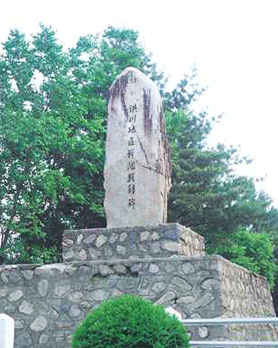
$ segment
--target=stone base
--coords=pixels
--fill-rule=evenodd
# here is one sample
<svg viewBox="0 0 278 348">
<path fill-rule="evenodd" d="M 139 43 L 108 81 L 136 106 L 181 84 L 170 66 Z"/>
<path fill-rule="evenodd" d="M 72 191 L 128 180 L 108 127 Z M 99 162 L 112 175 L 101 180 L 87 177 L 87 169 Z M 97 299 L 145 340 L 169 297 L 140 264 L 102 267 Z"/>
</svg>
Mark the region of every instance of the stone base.
<svg viewBox="0 0 278 348">
<path fill-rule="evenodd" d="M 38 348 L 42 347 L 55 348 L 70 348 L 72 334 L 79 323 L 85 318 L 87 313 L 97 306 L 104 300 L 126 293 L 137 294 L 165 306 L 171 306 L 182 312 L 184 318 L 207 318 L 233 316 L 241 317 L 250 316 L 274 316 L 274 312 L 270 293 L 265 278 L 252 274 L 243 268 L 233 264 L 218 256 L 208 256 L 201 258 L 189 258 L 179 257 L 105 261 L 75 262 L 68 264 L 55 264 L 38 267 L 31 265 L 1 266 L 0 295 L 0 311 L 7 314 L 15 319 L 15 348 Z M 191 331 L 193 339 L 249 339 L 256 340 L 275 339 L 275 332 L 271 326 L 264 325 L 260 327 L 247 325 L 248 327 L 238 327 L 229 331 L 222 327 L 202 327 Z"/>
<path fill-rule="evenodd" d="M 67 262 L 78 261 L 83 261 L 104 260 L 134 258 L 163 257 L 169 257 L 175 255 L 179 255 L 197 257 L 205 255 L 205 247 L 204 238 L 190 229 L 175 223 L 163 224 L 157 226 L 126 228 L 97 229 L 75 230 L 65 231 L 63 241 L 63 260 Z"/>
<path fill-rule="evenodd" d="M 75 255 L 90 254 L 90 248 L 94 248 L 100 252 L 99 259 L 104 255 L 103 259 L 92 261 L 74 261 L 69 263 L 53 264 L 41 266 L 31 265 L 0 266 L 0 310 L 15 319 L 15 348 L 71 348 L 72 334 L 88 312 L 100 305 L 102 301 L 126 293 L 137 294 L 165 307 L 172 306 L 182 313 L 184 318 L 196 318 L 274 316 L 274 312 L 271 295 L 265 278 L 251 273 L 242 267 L 233 264 L 219 256 L 188 257 L 180 256 L 181 245 L 185 239 L 180 236 L 189 235 L 201 243 L 203 239 L 176 224 L 160 225 L 160 234 L 153 228 L 136 228 L 136 242 L 131 243 L 134 230 L 123 229 L 117 235 L 115 230 L 99 230 L 93 238 L 90 231 L 66 232 L 64 241 L 65 255 L 71 252 Z M 276 338 L 276 331 L 269 325 L 258 326 L 249 325 L 237 327 L 200 327 L 190 331 L 193 339 L 267 340 Z M 152 249 L 153 242 L 158 242 L 161 255 L 166 251 L 168 256 L 158 257 L 140 257 L 144 247 L 147 255 Z M 137 246 L 133 249 L 139 254 L 131 256 L 128 249 L 121 259 L 117 253 L 117 244 L 127 248 L 129 244 Z M 104 244 L 113 250 L 118 259 L 109 259 L 105 252 Z M 163 248 L 168 242 L 177 243 L 178 247 L 173 250 Z"/>
</svg>

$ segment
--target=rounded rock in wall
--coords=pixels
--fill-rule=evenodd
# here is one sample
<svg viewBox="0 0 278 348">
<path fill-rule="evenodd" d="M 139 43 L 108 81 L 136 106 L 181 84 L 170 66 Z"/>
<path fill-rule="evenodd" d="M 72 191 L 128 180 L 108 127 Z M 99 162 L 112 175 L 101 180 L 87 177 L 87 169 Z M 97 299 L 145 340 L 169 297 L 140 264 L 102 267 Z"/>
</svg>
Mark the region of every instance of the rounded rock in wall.
<svg viewBox="0 0 278 348">
<path fill-rule="evenodd" d="M 40 336 L 39 340 L 39 344 L 46 344 L 49 338 L 49 335 L 48 334 L 44 334 L 44 333 Z"/>
<path fill-rule="evenodd" d="M 75 303 L 79 303 L 82 299 L 83 297 L 83 293 L 78 291 L 73 293 L 72 293 L 68 295 L 68 299 L 72 302 Z"/>
<path fill-rule="evenodd" d="M 80 307 L 82 311 L 83 310 L 87 311 L 91 308 L 91 304 L 88 302 L 86 301 L 84 301 L 80 303 Z"/>
<path fill-rule="evenodd" d="M 19 308 L 19 312 L 29 315 L 34 311 L 34 306 L 30 303 L 24 300 L 23 301 L 20 306 Z"/>
<path fill-rule="evenodd" d="M 81 311 L 77 305 L 73 305 L 70 310 L 69 313 L 70 316 L 76 318 L 80 316 L 81 312 Z"/>
<path fill-rule="evenodd" d="M 0 298 L 3 297 L 5 297 L 6 296 L 8 292 L 8 288 L 6 287 L 4 287 L 0 289 Z"/>
<path fill-rule="evenodd" d="M 25 323 L 24 320 L 15 320 L 15 329 L 20 329 L 24 328 Z"/>
<path fill-rule="evenodd" d="M 145 231 L 141 233 L 140 238 L 141 241 L 146 241 L 151 239 L 151 237 L 150 232 L 146 231 Z"/>
<path fill-rule="evenodd" d="M 86 261 L 87 259 L 87 255 L 85 250 L 83 248 L 78 254 L 78 259 L 81 261 Z"/>
<path fill-rule="evenodd" d="M 1 278 L 4 283 L 8 283 L 9 281 L 9 280 L 6 274 L 2 272 L 1 274 Z"/>
<path fill-rule="evenodd" d="M 76 243 L 77 243 L 77 245 L 81 244 L 83 237 L 83 235 L 81 234 L 79 235 L 78 235 Z"/>
<path fill-rule="evenodd" d="M 156 264 L 152 263 L 151 263 L 149 268 L 149 272 L 152 273 L 158 273 L 160 269 L 159 268 Z"/>
<path fill-rule="evenodd" d="M 47 326 L 47 321 L 45 317 L 41 315 L 39 316 L 32 322 L 30 326 L 31 330 L 38 332 L 39 331 L 43 331 Z"/>
<path fill-rule="evenodd" d="M 195 271 L 195 269 L 193 265 L 188 262 L 186 263 L 184 263 L 182 267 L 182 271 L 186 274 L 194 273 Z"/>
<path fill-rule="evenodd" d="M 42 280 L 38 283 L 38 292 L 40 296 L 45 297 L 48 291 L 48 281 L 44 279 Z"/>
<path fill-rule="evenodd" d="M 25 279 L 30 280 L 32 279 L 33 275 L 34 274 L 32 270 L 23 270 L 22 272 L 22 276 L 23 275 Z"/>
<path fill-rule="evenodd" d="M 122 254 L 120 255 L 125 255 L 126 253 L 126 248 L 124 246 L 118 245 L 117 245 L 116 249 L 117 253 Z"/>
<path fill-rule="evenodd" d="M 99 248 L 104 244 L 105 244 L 108 238 L 107 237 L 103 235 L 99 235 L 96 240 L 95 244 L 97 248 Z"/>
<path fill-rule="evenodd" d="M 207 337 L 208 335 L 208 328 L 206 327 L 199 327 L 198 329 L 199 337 L 203 339 Z"/>
<path fill-rule="evenodd" d="M 18 300 L 23 296 L 23 292 L 20 290 L 15 290 L 15 291 L 11 293 L 8 297 L 8 299 L 10 302 L 14 302 Z"/>
<path fill-rule="evenodd" d="M 96 237 L 96 235 L 94 234 L 92 234 L 88 236 L 83 242 L 83 243 L 88 244 L 92 243 L 95 239 Z"/>
<path fill-rule="evenodd" d="M 115 269 L 116 273 L 121 274 L 126 274 L 127 272 L 127 270 L 125 266 L 121 264 L 116 264 L 118 265 L 114 265 L 114 271 Z"/>
<path fill-rule="evenodd" d="M 109 239 L 109 243 L 114 244 L 112 243 L 116 243 L 115 242 L 118 238 L 118 234 L 114 233 L 112 233 Z"/>
<path fill-rule="evenodd" d="M 97 290 L 95 290 L 89 294 L 88 295 L 89 298 L 94 300 L 97 301 L 101 301 L 106 300 L 109 296 L 109 292 L 105 290 L 99 289 Z"/>
<path fill-rule="evenodd" d="M 56 287 L 54 291 L 55 293 L 58 297 L 62 297 L 65 293 L 69 291 L 70 287 L 70 285 L 60 285 Z"/>
<path fill-rule="evenodd" d="M 90 248 L 89 251 L 90 257 L 93 261 L 94 260 L 99 258 L 101 254 L 100 251 L 94 248 Z"/>
<path fill-rule="evenodd" d="M 121 243 L 122 242 L 126 240 L 127 236 L 128 236 L 126 232 L 124 232 L 122 233 L 121 234 L 119 239 Z"/>
<path fill-rule="evenodd" d="M 178 252 L 179 250 L 179 246 L 177 242 L 170 241 L 164 240 L 166 241 L 163 241 L 161 246 L 162 248 L 162 249 L 172 252 Z"/>
</svg>

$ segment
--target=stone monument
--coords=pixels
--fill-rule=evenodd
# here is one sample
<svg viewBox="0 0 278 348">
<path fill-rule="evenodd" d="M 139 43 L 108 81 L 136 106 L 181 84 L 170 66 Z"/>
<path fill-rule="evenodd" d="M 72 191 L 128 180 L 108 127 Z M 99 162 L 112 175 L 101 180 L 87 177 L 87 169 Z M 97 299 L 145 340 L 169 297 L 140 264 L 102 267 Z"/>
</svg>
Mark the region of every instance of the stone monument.
<svg viewBox="0 0 278 348">
<path fill-rule="evenodd" d="M 157 87 L 148 77 L 135 68 L 126 68 L 116 79 L 110 89 L 108 112 L 106 149 L 105 182 L 104 186 L 106 191 L 105 206 L 108 228 L 134 226 L 152 226 L 167 222 L 167 203 L 168 195 L 171 185 L 171 164 L 169 158 L 169 151 L 166 136 L 161 97 Z"/>
<path fill-rule="evenodd" d="M 65 231 L 63 237 L 63 263 L 40 265 L 0 265 L 0 313 L 4 312 L 15 320 L 15 348 L 72 348 L 72 333 L 90 311 L 100 305 L 104 300 L 128 293 L 142 296 L 166 308 L 170 307 L 181 314 L 183 318 L 248 317 L 265 316 L 274 316 L 272 301 L 266 278 L 255 274 L 216 255 L 205 255 L 204 238 L 188 228 L 175 223 L 166 224 L 167 197 L 170 187 L 171 169 L 162 113 L 161 101 L 157 88 L 145 75 L 133 68 L 128 68 L 117 78 L 110 91 L 105 179 L 106 196 L 105 203 L 109 228 L 100 228 Z M 228 329 L 224 325 L 219 327 L 207 326 L 190 329 L 191 339 L 228 340 L 259 340 L 276 339 L 278 333 L 269 325 L 232 327 Z M 0 319 L 0 348 L 3 340 L 3 326 Z"/>
</svg>

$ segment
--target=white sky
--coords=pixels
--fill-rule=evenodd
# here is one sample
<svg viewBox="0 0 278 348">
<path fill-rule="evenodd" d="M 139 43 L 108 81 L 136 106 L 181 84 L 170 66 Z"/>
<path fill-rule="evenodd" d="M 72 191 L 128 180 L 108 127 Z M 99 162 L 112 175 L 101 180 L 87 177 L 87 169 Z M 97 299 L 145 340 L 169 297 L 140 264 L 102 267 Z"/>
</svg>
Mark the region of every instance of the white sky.
<svg viewBox="0 0 278 348">
<path fill-rule="evenodd" d="M 211 137 L 211 143 L 222 142 L 234 145 L 240 145 L 243 153 L 254 158 L 254 162 L 244 174 L 267 177 L 261 186 L 273 199 L 278 207 L 278 166 L 276 153 L 278 140 L 278 113 L 276 104 L 278 91 L 277 85 L 278 77 L 278 0 L 180 0 L 164 1 L 142 0 L 138 1 L 126 0 L 81 0 L 77 1 L 53 0 L 44 1 L 38 0 L 6 0 L 1 6 L 0 41 L 3 42 L 7 39 L 10 29 L 16 28 L 28 35 L 38 33 L 40 21 L 45 25 L 50 25 L 57 33 L 58 40 L 69 47 L 73 46 L 80 36 L 101 32 L 110 25 L 135 29 L 139 31 L 141 40 L 147 51 L 152 53 L 154 60 L 165 73 L 171 77 L 171 82 L 176 83 L 186 74 L 195 62 L 198 70 L 200 82 L 209 89 L 202 101 L 203 106 L 207 105 L 212 116 L 225 112 L 221 122 L 216 126 Z"/>
</svg>

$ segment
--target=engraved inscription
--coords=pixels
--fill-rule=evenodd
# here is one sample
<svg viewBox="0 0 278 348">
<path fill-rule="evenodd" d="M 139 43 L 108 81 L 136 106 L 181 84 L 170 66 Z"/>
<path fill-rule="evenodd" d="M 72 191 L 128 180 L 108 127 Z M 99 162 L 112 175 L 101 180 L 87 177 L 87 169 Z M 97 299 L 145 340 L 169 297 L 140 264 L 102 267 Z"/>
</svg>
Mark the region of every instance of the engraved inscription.
<svg viewBox="0 0 278 348">
<path fill-rule="evenodd" d="M 128 140 L 127 157 L 128 161 L 127 174 L 127 181 L 128 185 L 127 190 L 128 196 L 128 200 L 127 204 L 130 209 L 135 209 L 136 201 L 135 195 L 136 191 L 135 177 L 136 163 L 136 159 L 135 155 L 136 145 L 134 137 L 128 135 Z M 136 133 L 136 127 L 137 107 L 136 103 L 129 105 L 129 112 L 127 120 L 128 120 L 127 128 L 128 130 L 128 134 L 132 133 Z"/>
</svg>

